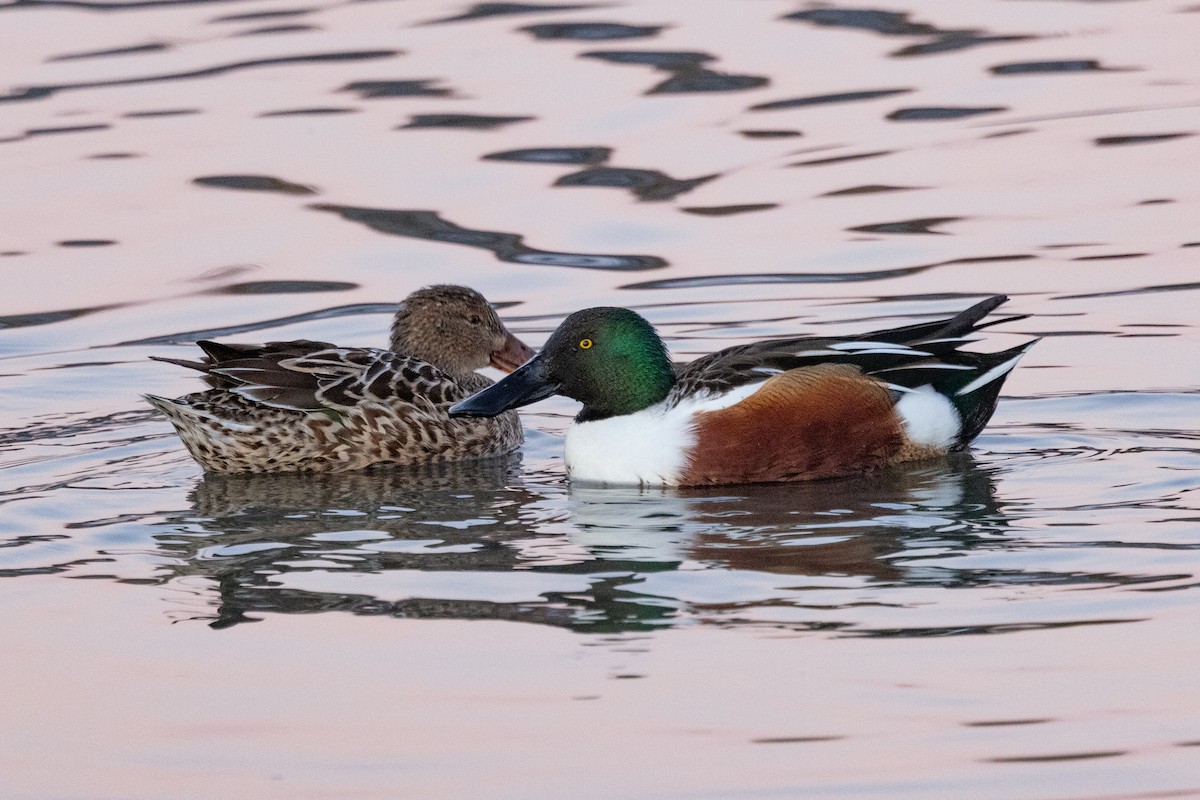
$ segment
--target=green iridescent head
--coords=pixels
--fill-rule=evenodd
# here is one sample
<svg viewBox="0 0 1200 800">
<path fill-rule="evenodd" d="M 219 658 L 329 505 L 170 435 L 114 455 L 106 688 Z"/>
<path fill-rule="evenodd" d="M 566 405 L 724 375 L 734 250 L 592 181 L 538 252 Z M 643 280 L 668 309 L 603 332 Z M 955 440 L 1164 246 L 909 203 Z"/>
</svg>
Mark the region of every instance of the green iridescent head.
<svg viewBox="0 0 1200 800">
<path fill-rule="evenodd" d="M 634 311 L 614 307 L 597 307 L 573 313 L 558 327 L 535 358 L 512 375 L 451 409 L 451 414 L 490 416 L 557 393 L 578 400 L 585 405 L 576 419 L 581 422 L 635 413 L 664 399 L 674 382 L 674 372 L 665 347 L 652 326 Z"/>
</svg>

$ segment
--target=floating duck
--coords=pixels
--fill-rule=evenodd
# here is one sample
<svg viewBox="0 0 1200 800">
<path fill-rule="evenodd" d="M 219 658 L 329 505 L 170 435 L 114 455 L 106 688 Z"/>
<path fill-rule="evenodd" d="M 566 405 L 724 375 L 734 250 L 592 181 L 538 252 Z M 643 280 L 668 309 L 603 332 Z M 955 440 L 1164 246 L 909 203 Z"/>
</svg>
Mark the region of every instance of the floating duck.
<svg viewBox="0 0 1200 800">
<path fill-rule="evenodd" d="M 152 395 L 144 397 L 170 420 L 192 456 L 208 471 L 220 473 L 358 470 L 376 464 L 413 464 L 483 457 L 513 452 L 524 439 L 516 412 L 499 413 L 492 419 L 450 419 L 448 407 L 493 383 L 474 371 L 489 364 L 510 373 L 534 353 L 508 331 L 480 293 L 461 286 L 439 285 L 417 290 L 403 301 L 392 325 L 389 349 L 342 347 L 323 342 L 304 340 L 251 345 L 197 341 L 207 357 L 200 361 L 154 358 L 201 371 L 212 388 L 172 400 Z"/>
<path fill-rule="evenodd" d="M 811 480 L 871 471 L 891 464 L 939 456 L 966 447 L 992 416 L 1003 381 L 1033 342 L 992 354 L 959 351 L 973 331 L 1023 317 L 981 321 L 1008 297 L 994 296 L 950 318 L 846 338 L 789 338 L 731 347 L 682 365 L 674 366 L 660 337 L 645 319 L 628 309 L 599 306 L 567 316 L 536 357 L 492 386 L 450 407 L 451 417 L 493 416 L 558 393 L 584 403 L 565 437 L 565 463 L 572 480 L 605 484 L 660 486 L 689 486 Z"/>
</svg>

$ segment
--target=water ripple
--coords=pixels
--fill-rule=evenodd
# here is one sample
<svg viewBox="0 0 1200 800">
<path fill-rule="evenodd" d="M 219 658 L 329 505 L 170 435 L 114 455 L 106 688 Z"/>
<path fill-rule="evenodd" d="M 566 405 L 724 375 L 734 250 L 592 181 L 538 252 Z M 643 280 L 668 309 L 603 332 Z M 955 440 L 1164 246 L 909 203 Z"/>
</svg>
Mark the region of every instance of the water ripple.
<svg viewBox="0 0 1200 800">
<path fill-rule="evenodd" d="M 0 316 L 0 330 L 8 328 L 20 328 L 52 324 L 78 318 L 95 313 L 110 310 L 120 306 L 112 305 L 106 305 L 81 308 Z"/>
<path fill-rule="evenodd" d="M 318 193 L 313 187 L 287 181 L 271 176 L 249 175 L 221 175 L 194 178 L 192 182 L 196 185 L 237 190 L 277 193 L 295 195 L 312 195 Z"/>
<path fill-rule="evenodd" d="M 728 74 L 711 70 L 700 65 L 717 60 L 708 53 L 684 51 L 593 51 L 580 54 L 583 58 L 590 58 L 617 64 L 628 64 L 648 66 L 671 73 L 671 77 L 648 90 L 645 94 L 656 94 L 740 91 L 759 88 L 769 84 L 769 78 L 763 76 Z"/>
<path fill-rule="evenodd" d="M 595 4 L 547 4 L 525 3 L 487 2 L 473 5 L 467 11 L 460 14 L 430 21 L 424 24 L 437 24 L 470 21 L 497 16 L 576 10 L 581 10 L 600 7 Z"/>
<path fill-rule="evenodd" d="M 263 112 L 258 115 L 261 118 L 305 116 L 324 116 L 344 114 L 357 113 L 360 109 L 345 107 L 318 106 L 314 107 Z"/>
<path fill-rule="evenodd" d="M 481 157 L 485 160 L 506 161 L 523 163 L 593 165 L 604 163 L 612 154 L 612 148 L 606 147 L 540 147 L 505 151 L 487 154 Z"/>
<path fill-rule="evenodd" d="M 1120 146 L 1164 142 L 1195 135 L 1194 132 L 1174 132 L 1168 133 L 1112 136 L 1098 137 L 1093 142 L 1098 146 Z"/>
<path fill-rule="evenodd" d="M 114 12 L 155 8 L 171 8 L 196 5 L 221 4 L 237 2 L 241 0 L 114 0 L 110 2 L 91 2 L 87 0 L 13 0 L 12 2 L 0 5 L 0 10 L 12 8 L 22 9 L 47 7 L 56 8 L 75 8 L 101 12 Z"/>
<path fill-rule="evenodd" d="M 665 201 L 670 200 L 720 176 L 715 174 L 686 179 L 677 179 L 657 170 L 625 168 L 599 166 L 562 176 L 555 181 L 554 186 L 575 187 L 605 187 L 629 189 L 640 201 Z"/>
<path fill-rule="evenodd" d="M 790 129 L 750 129 L 737 132 L 742 136 L 749 139 L 762 139 L 767 140 L 774 139 L 799 137 L 803 135 L 801 131 Z"/>
<path fill-rule="evenodd" d="M 1053 299 L 1059 300 L 1070 299 L 1084 299 L 1161 293 L 1166 292 L 1191 291 L 1200 289 L 1200 283 L 1182 283 L 1180 284 L 1165 284 L 1120 290 L 1055 296 Z"/>
<path fill-rule="evenodd" d="M 848 230 L 867 233 L 902 234 L 942 234 L 945 232 L 932 229 L 938 226 L 959 221 L 965 218 L 959 217 L 930 217 L 884 223 L 869 224 L 850 228 Z"/>
<path fill-rule="evenodd" d="M 8 143 L 21 141 L 36 137 L 55 135 L 93 132 L 111 129 L 112 125 L 104 124 L 89 124 L 91 125 L 62 126 L 28 129 L 20 135 L 0 139 L 0 143 Z"/>
<path fill-rule="evenodd" d="M 1006 106 L 987 106 L 985 107 L 912 107 L 899 109 L 887 115 L 887 119 L 895 121 L 937 121 L 958 119 L 1000 112 L 1008 110 Z"/>
<path fill-rule="evenodd" d="M 220 16 L 211 19 L 210 23 L 257 21 L 271 19 L 292 18 L 312 13 L 316 9 L 308 8 L 299 8 L 295 9 L 286 9 L 250 12 Z"/>
<path fill-rule="evenodd" d="M 476 230 L 462 227 L 442 218 L 437 212 L 422 210 L 401 210 L 353 207 L 327 204 L 309 206 L 315 210 L 335 213 L 347 220 L 361 223 L 374 230 L 386 234 L 467 246 L 490 250 L 500 261 L 536 265 L 558 266 L 605 270 L 636 271 L 662 268 L 667 265 L 666 260 L 656 256 L 632 255 L 585 254 L 538 250 L 524 244 L 522 234 Z"/>
<path fill-rule="evenodd" d="M 238 37 L 245 37 L 263 35 L 272 35 L 292 33 L 300 33 L 321 30 L 318 26 L 302 24 L 290 24 L 286 25 L 278 25 L 261 27 L 238 32 L 232 35 Z"/>
<path fill-rule="evenodd" d="M 885 280 L 913 275 L 942 266 L 978 263 L 993 263 L 1031 259 L 1036 256 L 1026 254 L 1005 255 L 964 258 L 916 266 L 882 270 L 836 273 L 746 273 L 699 276 L 665 279 L 622 285 L 620 289 L 664 289 L 695 288 L 734 285 L 788 283 L 847 283 Z"/>
<path fill-rule="evenodd" d="M 907 191 L 916 190 L 925 187 L 909 186 L 901 186 L 882 184 L 865 184 L 844 189 L 831 191 L 820 195 L 822 197 L 833 197 L 892 192 L 899 191 Z"/>
<path fill-rule="evenodd" d="M 46 62 L 56 62 L 97 58 L 162 52 L 170 49 L 170 45 L 158 42 L 102 50 L 63 54 L 46 58 Z"/>
<path fill-rule="evenodd" d="M 96 81 L 32 86 L 0 96 L 0 102 L 12 102 L 46 98 L 65 91 L 152 83 L 214 77 L 242 70 L 286 65 L 373 60 L 391 58 L 402 54 L 397 50 L 364 50 L 256 59 L 183 72 Z"/>
<path fill-rule="evenodd" d="M 509 125 L 536 119 L 532 116 L 493 116 L 474 114 L 420 114 L 411 116 L 408 124 L 398 126 L 397 130 L 414 129 L 428 129 L 432 128 L 470 130 L 495 130 Z"/>
<path fill-rule="evenodd" d="M 452 97 L 455 93 L 453 89 L 436 85 L 439 79 L 409 79 L 405 80 L 374 80 L 350 82 L 338 91 L 358 93 L 361 99 L 373 99 L 399 97 Z"/>
<path fill-rule="evenodd" d="M 754 204 L 744 204 L 720 206 L 698 207 L 684 207 L 679 210 L 689 213 L 704 216 L 713 216 L 722 217 L 777 208 L 779 204 L 775 203 L 756 203 Z"/>
<path fill-rule="evenodd" d="M 370 303 L 340 306 L 250 323 L 198 330 L 187 331 L 120 342 L 117 346 L 139 346 L 192 343 L 201 339 L 216 339 L 319 320 L 364 315 L 384 314 L 391 315 L 395 313 L 398 304 L 390 303 Z M 504 304 L 494 304 L 500 309 Z"/>
<path fill-rule="evenodd" d="M 581 22 L 579 23 L 548 23 L 532 25 L 520 28 L 521 31 L 526 32 L 541 40 L 565 40 L 586 41 L 615 40 L 654 37 L 666 28 L 662 26 L 637 26 L 617 23 Z"/>
<path fill-rule="evenodd" d="M 786 15 L 783 19 L 809 23 L 821 27 L 843 28 L 868 31 L 886 36 L 903 37 L 931 37 L 929 41 L 907 46 L 890 54 L 895 57 L 919 56 L 960 50 L 986 44 L 1015 42 L 1036 38 L 1028 35 L 990 34 L 978 28 L 954 29 L 944 29 L 929 23 L 911 21 L 910 13 L 867 9 L 820 8 Z"/>
<path fill-rule="evenodd" d="M 788 166 L 799 167 L 824 166 L 838 164 L 851 161 L 862 160 L 890 155 L 896 151 L 888 150 L 881 150 L 834 156 L 824 157 L 797 162 L 793 162 Z"/>
<path fill-rule="evenodd" d="M 222 295 L 251 295 L 274 294 L 313 293 L 353 290 L 361 286 L 356 283 L 343 281 L 285 280 L 266 280 L 231 284 L 207 291 L 205 294 Z"/>
<path fill-rule="evenodd" d="M 913 92 L 912 88 L 893 88 L 891 89 L 866 90 L 809 96 L 769 102 L 751 106 L 749 111 L 764 111 L 779 110 L 810 106 L 864 101 Z"/>
<path fill-rule="evenodd" d="M 122 118 L 133 119 L 152 119 L 170 117 L 194 115 L 202 112 L 198 109 L 190 108 L 180 108 L 178 109 L 169 109 L 135 112 L 129 112 L 121 115 Z"/>
<path fill-rule="evenodd" d="M 992 74 L 1001 75 L 1056 74 L 1071 73 L 1102 72 L 1117 72 L 1130 71 L 1126 68 L 1112 68 L 1102 66 L 1098 60 L 1092 59 L 1080 59 L 1076 60 L 1057 60 L 1022 62 L 1009 63 L 993 66 L 989 70 Z"/>
</svg>

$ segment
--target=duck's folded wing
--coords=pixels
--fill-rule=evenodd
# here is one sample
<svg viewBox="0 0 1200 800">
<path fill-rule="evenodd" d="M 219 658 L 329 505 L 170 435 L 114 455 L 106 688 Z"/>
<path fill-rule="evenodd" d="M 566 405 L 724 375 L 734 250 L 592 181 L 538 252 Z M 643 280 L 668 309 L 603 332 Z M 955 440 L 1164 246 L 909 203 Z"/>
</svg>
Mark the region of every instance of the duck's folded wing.
<svg viewBox="0 0 1200 800">
<path fill-rule="evenodd" d="M 677 382 L 670 395 L 677 400 L 695 394 L 719 394 L 747 384 L 761 382 L 774 375 L 795 369 L 823 364 L 846 364 L 858 367 L 864 374 L 901 365 L 924 361 L 935 362 L 966 340 L 943 341 L 939 347 L 928 349 L 881 341 L 866 341 L 824 338 L 800 338 L 761 342 L 724 349 L 677 368 Z"/>
<path fill-rule="evenodd" d="M 204 373 L 206 382 L 214 388 L 228 389 L 239 385 L 240 381 L 220 374 L 225 370 L 237 367 L 268 369 L 285 359 L 298 358 L 314 352 L 337 347 L 329 343 L 311 340 L 276 341 L 263 344 L 221 343 L 202 339 L 196 343 L 204 352 L 204 356 L 196 361 L 155 356 L 149 356 L 153 360 L 177 365 Z"/>
<path fill-rule="evenodd" d="M 312 381 L 313 388 L 300 405 L 290 406 L 302 410 L 334 409 L 343 410 L 356 406 L 407 404 L 429 410 L 454 403 L 468 396 L 470 391 L 432 365 L 414 358 L 384 350 L 357 348 L 329 348 L 297 358 L 281 360 L 279 367 L 291 374 Z M 278 395 L 270 400 L 259 399 L 273 388 L 265 380 L 251 388 L 258 393 L 254 399 L 270 404 L 278 403 L 280 397 L 296 402 L 287 389 L 280 387 Z M 277 385 L 283 381 L 270 381 Z"/>
<path fill-rule="evenodd" d="M 727 348 L 676 368 L 677 382 L 670 396 L 677 400 L 698 393 L 720 393 L 741 386 L 762 381 L 774 374 L 819 364 L 845 364 L 855 366 L 865 374 L 878 374 L 884 382 L 900 384 L 928 376 L 986 368 L 990 360 L 977 354 L 959 351 L 961 346 L 973 340 L 969 334 L 991 325 L 1023 318 L 1018 316 L 984 322 L 983 318 L 1008 298 L 996 295 L 950 318 L 845 338 L 802 337 L 765 341 Z"/>
</svg>

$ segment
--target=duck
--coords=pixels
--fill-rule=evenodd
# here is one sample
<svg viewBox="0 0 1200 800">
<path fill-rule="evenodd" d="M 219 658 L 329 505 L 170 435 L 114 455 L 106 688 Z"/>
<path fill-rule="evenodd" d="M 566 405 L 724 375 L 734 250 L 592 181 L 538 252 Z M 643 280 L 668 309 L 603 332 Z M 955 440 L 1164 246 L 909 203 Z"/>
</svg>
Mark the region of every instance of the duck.
<svg viewBox="0 0 1200 800">
<path fill-rule="evenodd" d="M 379 464 L 408 465 L 498 456 L 516 451 L 524 439 L 516 411 L 472 419 L 449 418 L 447 408 L 494 383 L 476 370 L 490 365 L 510 374 L 535 352 L 508 331 L 484 296 L 466 286 L 434 285 L 413 292 L 401 303 L 392 323 L 388 349 L 341 347 L 326 342 L 303 340 L 249 344 L 197 341 L 205 357 L 197 361 L 158 357 L 150 358 L 200 371 L 211 388 L 174 399 L 144 394 L 144 398 L 170 421 L 192 457 L 209 473 L 340 472 L 364 469 Z"/>
<path fill-rule="evenodd" d="M 559 394 L 584 404 L 566 433 L 564 459 L 571 482 L 660 487 L 769 483 L 824 479 L 874 471 L 893 464 L 935 458 L 967 447 L 992 417 L 1003 381 L 1037 339 L 994 354 L 960 350 L 975 331 L 1025 316 L 983 320 L 1009 298 L 997 294 L 952 317 L 849 337 L 796 337 L 732 346 L 685 364 L 674 365 L 663 342 L 651 324 L 633 310 L 613 307 L 588 308 L 567 316 L 534 358 L 495 384 L 450 407 L 451 417 L 492 416 Z"/>
</svg>

